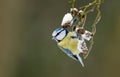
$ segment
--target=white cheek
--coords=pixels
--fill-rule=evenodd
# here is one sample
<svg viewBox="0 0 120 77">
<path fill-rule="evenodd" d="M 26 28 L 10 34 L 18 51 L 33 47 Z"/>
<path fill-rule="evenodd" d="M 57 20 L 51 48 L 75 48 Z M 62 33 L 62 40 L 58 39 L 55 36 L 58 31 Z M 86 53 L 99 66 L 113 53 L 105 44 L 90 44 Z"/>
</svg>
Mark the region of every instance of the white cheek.
<svg viewBox="0 0 120 77">
<path fill-rule="evenodd" d="M 63 31 L 56 37 L 56 39 L 61 40 L 65 37 L 66 33 L 67 32 Z"/>
<path fill-rule="evenodd" d="M 55 36 L 57 33 L 54 31 L 52 34 L 52 36 Z"/>
<path fill-rule="evenodd" d="M 58 28 L 56 32 L 55 30 L 52 34 L 52 36 L 56 36 L 56 34 L 60 32 L 62 29 Z"/>
</svg>

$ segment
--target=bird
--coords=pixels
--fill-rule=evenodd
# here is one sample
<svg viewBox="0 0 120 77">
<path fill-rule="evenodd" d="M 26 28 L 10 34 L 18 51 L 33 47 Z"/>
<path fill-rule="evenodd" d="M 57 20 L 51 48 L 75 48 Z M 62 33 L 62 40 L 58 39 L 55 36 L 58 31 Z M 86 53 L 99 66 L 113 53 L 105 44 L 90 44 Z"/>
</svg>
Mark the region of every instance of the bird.
<svg viewBox="0 0 120 77">
<path fill-rule="evenodd" d="M 81 64 L 84 68 L 84 64 L 82 59 L 80 55 L 80 53 L 84 52 L 82 51 L 81 51 L 79 47 L 81 47 L 77 45 L 79 45 L 79 40 L 77 36 L 77 33 L 74 31 L 70 31 L 66 28 L 58 28 L 54 30 L 52 34 L 53 41 L 54 39 L 56 41 L 59 48 L 71 58 L 81 63 Z"/>
</svg>

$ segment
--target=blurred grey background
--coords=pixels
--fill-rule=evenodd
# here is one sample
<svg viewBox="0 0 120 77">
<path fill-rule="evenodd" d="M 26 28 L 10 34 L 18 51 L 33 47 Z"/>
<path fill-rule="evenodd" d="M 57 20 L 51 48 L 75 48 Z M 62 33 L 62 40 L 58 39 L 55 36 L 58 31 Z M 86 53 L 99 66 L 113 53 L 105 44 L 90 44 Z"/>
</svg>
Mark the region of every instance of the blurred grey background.
<svg viewBox="0 0 120 77">
<path fill-rule="evenodd" d="M 104 0 L 104 3 L 103 3 L 101 8 L 102 12 L 102 20 L 98 23 L 97 28 L 97 32 L 95 36 L 95 43 L 91 52 L 86 60 L 84 60 L 85 65 L 85 69 L 77 62 L 73 60 L 67 56 L 58 48 L 56 44 L 51 38 L 52 31 L 56 28 L 60 26 L 62 19 L 65 13 L 69 12 L 70 7 L 71 7 L 67 0 L 0 0 L 0 77 L 120 77 L 120 0 Z M 76 0 L 76 6 L 77 8 L 82 5 L 90 2 L 93 0 Z M 93 20 L 89 20 L 87 25 L 85 26 L 90 26 L 89 23 Z"/>
</svg>

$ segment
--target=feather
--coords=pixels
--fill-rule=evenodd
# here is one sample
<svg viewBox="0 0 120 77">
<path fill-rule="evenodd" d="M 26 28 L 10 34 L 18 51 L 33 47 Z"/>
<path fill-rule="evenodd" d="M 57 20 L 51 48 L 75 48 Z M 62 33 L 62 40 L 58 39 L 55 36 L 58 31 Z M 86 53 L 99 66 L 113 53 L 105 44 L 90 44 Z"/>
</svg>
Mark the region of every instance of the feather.
<svg viewBox="0 0 120 77">
<path fill-rule="evenodd" d="M 82 60 L 82 59 L 79 54 L 75 55 L 77 56 L 78 60 L 81 64 L 84 68 L 84 64 Z"/>
<path fill-rule="evenodd" d="M 66 49 L 60 46 L 58 46 L 59 48 L 71 58 L 77 61 L 77 60 L 73 55 L 69 49 Z"/>
</svg>

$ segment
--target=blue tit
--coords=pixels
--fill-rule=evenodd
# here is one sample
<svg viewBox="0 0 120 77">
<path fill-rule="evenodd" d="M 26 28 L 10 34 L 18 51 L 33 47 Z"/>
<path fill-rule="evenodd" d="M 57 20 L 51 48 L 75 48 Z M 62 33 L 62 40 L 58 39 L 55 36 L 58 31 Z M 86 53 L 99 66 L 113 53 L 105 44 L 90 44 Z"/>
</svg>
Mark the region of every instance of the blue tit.
<svg viewBox="0 0 120 77">
<path fill-rule="evenodd" d="M 78 40 L 79 40 L 75 31 L 70 32 L 65 28 L 58 28 L 54 30 L 52 34 L 53 39 L 57 42 L 58 47 L 70 57 L 75 60 L 80 62 L 84 68 L 84 64 L 82 60 L 82 59 L 79 54 L 82 52 L 78 49 Z"/>
</svg>

